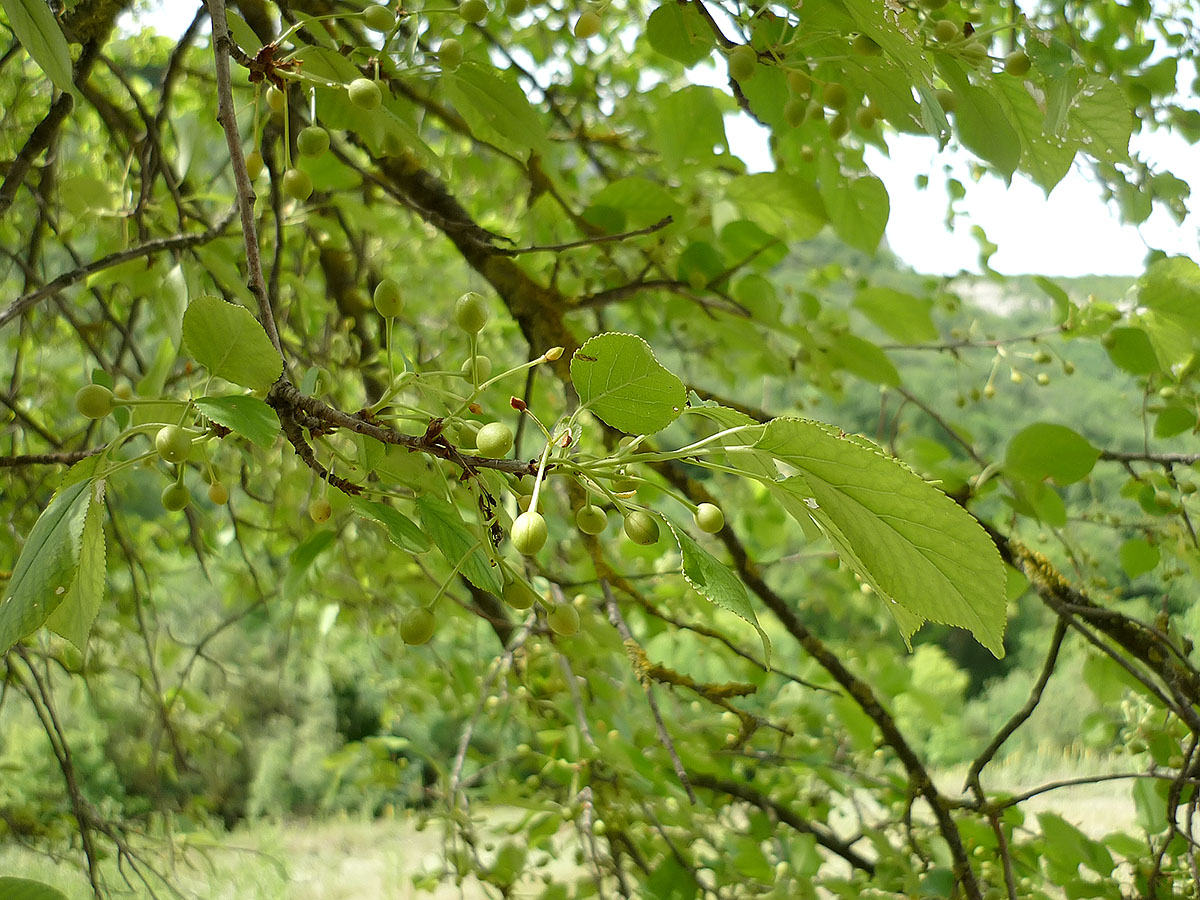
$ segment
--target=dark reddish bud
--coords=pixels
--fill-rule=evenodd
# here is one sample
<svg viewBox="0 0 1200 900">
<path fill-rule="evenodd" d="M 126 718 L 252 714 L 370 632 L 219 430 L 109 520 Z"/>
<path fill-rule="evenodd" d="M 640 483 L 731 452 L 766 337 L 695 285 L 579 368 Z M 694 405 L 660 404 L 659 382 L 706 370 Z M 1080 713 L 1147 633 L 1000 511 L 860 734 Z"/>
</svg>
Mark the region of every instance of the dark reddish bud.
<svg viewBox="0 0 1200 900">
<path fill-rule="evenodd" d="M 510 397 L 510 406 L 515 410 L 521 412 L 525 411 L 527 408 L 527 404 L 522 399 L 515 397 Z"/>
<path fill-rule="evenodd" d="M 468 407 L 469 411 L 474 414 L 478 415 L 482 413 L 482 407 L 477 403 L 471 403 Z"/>
</svg>

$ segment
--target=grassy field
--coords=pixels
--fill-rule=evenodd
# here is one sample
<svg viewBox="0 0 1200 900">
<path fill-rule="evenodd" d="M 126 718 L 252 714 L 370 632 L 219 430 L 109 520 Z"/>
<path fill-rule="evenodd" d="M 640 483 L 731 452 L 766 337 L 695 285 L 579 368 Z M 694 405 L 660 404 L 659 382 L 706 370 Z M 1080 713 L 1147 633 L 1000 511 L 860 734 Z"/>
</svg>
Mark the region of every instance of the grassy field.
<svg viewBox="0 0 1200 900">
<path fill-rule="evenodd" d="M 478 884 L 466 882 L 460 888 L 447 880 L 432 891 L 416 892 L 412 877 L 440 859 L 442 830 L 436 823 L 420 831 L 414 815 L 401 815 L 394 819 L 365 822 L 342 820 L 278 825 L 262 823 L 234 833 L 216 843 L 198 844 L 172 867 L 163 854 L 154 863 L 166 869 L 186 895 L 211 900 L 401 900 L 416 898 L 475 900 L 487 896 Z M 1095 838 L 1132 825 L 1134 813 L 1127 780 L 1062 788 L 1031 799 L 1024 807 L 1030 815 L 1049 810 L 1061 815 Z M 1100 759 L 1058 760 L 1041 758 L 1010 760 L 985 772 L 985 784 L 1016 792 L 1057 780 L 1118 771 L 1113 764 Z M 17 847 L 0 848 L 0 873 L 35 878 L 57 886 L 72 900 L 88 900 L 92 895 L 75 859 L 60 863 Z M 938 775 L 939 786 L 953 796 L 961 787 L 965 771 L 951 770 Z M 572 880 L 577 874 L 569 845 L 553 867 L 558 876 Z M 488 815 L 488 825 L 498 828 L 515 816 L 502 810 Z M 540 896 L 543 886 L 532 882 L 514 894 L 514 898 Z M 124 886 L 113 865 L 104 868 L 112 884 Z M 134 896 L 150 897 L 144 890 Z"/>
</svg>

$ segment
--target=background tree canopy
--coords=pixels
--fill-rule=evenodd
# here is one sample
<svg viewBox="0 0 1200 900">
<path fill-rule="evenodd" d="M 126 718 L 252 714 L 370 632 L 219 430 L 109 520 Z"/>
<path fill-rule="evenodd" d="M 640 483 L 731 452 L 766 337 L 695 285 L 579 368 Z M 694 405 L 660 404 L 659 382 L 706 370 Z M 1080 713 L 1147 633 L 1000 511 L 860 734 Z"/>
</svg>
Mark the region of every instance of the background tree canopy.
<svg viewBox="0 0 1200 900">
<path fill-rule="evenodd" d="M 483 0 L 366 7 L 358 0 L 174 4 L 190 21 L 178 39 L 114 28 L 121 2 L 0 0 L 0 323 L 4 540 L 0 545 L 0 841 L 70 854 L 95 897 L 174 891 L 179 848 L 202 854 L 206 835 L 265 817 L 406 814 L 441 831 L 441 853 L 413 877 L 419 890 L 455 883 L 490 897 L 1195 897 L 1200 674 L 1193 655 L 1200 549 L 1195 530 L 1200 267 L 1152 250 L 1140 276 L 1071 280 L 996 275 L 980 233 L 981 278 L 931 278 L 907 270 L 881 246 L 890 200 L 863 157 L 903 133 L 973 154 L 977 179 L 1028 178 L 1048 193 L 1075 166 L 1086 170 L 1125 222 L 1143 223 L 1157 207 L 1184 222 L 1190 185 L 1130 152 L 1130 136 L 1159 129 L 1196 141 L 1193 4 L 816 0 L 794 3 Z M 1041 754 L 1103 757 L 1102 781 L 1131 806 L 1125 820 L 1084 830 L 1036 802 L 1064 785 L 1016 785 L 1010 768 Z M 753 173 L 729 148 L 725 124 L 741 111 L 769 130 L 773 170 Z M 0 896 L 63 896 L 15 870 Z M 971 186 L 952 180 L 947 211 Z"/>
</svg>

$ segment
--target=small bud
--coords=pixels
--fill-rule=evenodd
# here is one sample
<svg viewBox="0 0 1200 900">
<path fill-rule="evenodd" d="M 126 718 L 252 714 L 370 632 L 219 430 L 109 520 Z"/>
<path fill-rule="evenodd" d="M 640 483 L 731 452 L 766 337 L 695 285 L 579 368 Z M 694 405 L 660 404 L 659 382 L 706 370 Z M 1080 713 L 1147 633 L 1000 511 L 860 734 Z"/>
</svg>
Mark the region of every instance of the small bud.
<svg viewBox="0 0 1200 900">
<path fill-rule="evenodd" d="M 478 415 L 482 413 L 482 407 L 477 403 L 472 403 L 468 405 L 468 410 L 473 414 Z"/>
<path fill-rule="evenodd" d="M 521 399 L 514 396 L 510 398 L 510 404 L 513 409 L 519 412 L 524 412 L 527 408 L 527 404 Z"/>
<path fill-rule="evenodd" d="M 544 358 L 548 361 L 556 361 L 561 357 L 564 351 L 563 347 L 558 346 L 550 348 L 544 355 Z"/>
</svg>

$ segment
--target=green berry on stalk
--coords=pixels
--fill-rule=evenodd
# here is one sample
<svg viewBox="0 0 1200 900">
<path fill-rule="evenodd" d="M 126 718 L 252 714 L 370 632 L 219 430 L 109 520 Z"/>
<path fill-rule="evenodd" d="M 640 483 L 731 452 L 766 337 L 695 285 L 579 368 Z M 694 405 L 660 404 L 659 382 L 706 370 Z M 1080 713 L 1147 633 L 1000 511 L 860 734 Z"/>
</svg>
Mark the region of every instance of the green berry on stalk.
<svg viewBox="0 0 1200 900">
<path fill-rule="evenodd" d="M 400 628 L 400 635 L 405 644 L 416 646 L 428 642 L 433 635 L 436 624 L 436 619 L 432 612 L 425 608 L 421 607 L 409 611 L 402 618 Z"/>
<path fill-rule="evenodd" d="M 875 110 L 869 106 L 862 106 L 856 110 L 855 117 L 857 124 L 864 130 L 870 130 L 875 124 L 877 120 Z"/>
<path fill-rule="evenodd" d="M 286 104 L 286 96 L 285 92 L 275 85 L 270 85 L 266 92 L 266 103 L 270 110 L 277 113 L 282 113 Z"/>
<path fill-rule="evenodd" d="M 395 14 L 384 5 L 372 5 L 365 8 L 363 15 L 366 26 L 373 31 L 384 33 L 391 31 L 394 27 L 396 22 Z"/>
<path fill-rule="evenodd" d="M 332 514 L 332 507 L 328 500 L 324 498 L 316 498 L 310 503 L 308 511 L 309 515 L 314 523 L 321 524 L 329 520 Z"/>
<path fill-rule="evenodd" d="M 490 358 L 482 355 L 478 355 L 471 359 L 465 360 L 461 368 L 463 377 L 475 384 L 485 381 L 490 377 L 493 367 Z"/>
<path fill-rule="evenodd" d="M 969 40 L 960 48 L 960 55 L 962 60 L 970 65 L 977 67 L 981 66 L 987 63 L 990 58 L 984 45 L 979 40 Z"/>
<path fill-rule="evenodd" d="M 306 171 L 296 168 L 291 168 L 286 171 L 283 177 L 282 188 L 284 195 L 298 201 L 305 201 L 312 195 L 314 187 L 311 177 Z"/>
<path fill-rule="evenodd" d="M 223 505 L 227 503 L 229 498 L 229 492 L 227 487 L 221 481 L 215 481 L 208 487 L 208 496 L 210 501 L 215 505 Z"/>
<path fill-rule="evenodd" d="M 506 13 L 510 16 L 517 16 L 525 12 L 528 6 L 527 0 L 508 0 L 505 7 Z"/>
<path fill-rule="evenodd" d="M 163 491 L 161 495 L 161 502 L 165 509 L 172 512 L 184 510 L 190 503 L 190 492 L 186 486 L 177 482 L 172 482 Z"/>
<path fill-rule="evenodd" d="M 940 89 L 935 92 L 935 98 L 945 113 L 949 113 L 954 112 L 957 107 L 958 102 L 957 97 L 953 92 L 944 89 Z"/>
<path fill-rule="evenodd" d="M 584 534 L 594 535 L 600 534 L 606 529 L 608 521 L 607 513 L 600 507 L 589 504 L 580 508 L 576 515 L 576 525 Z"/>
<path fill-rule="evenodd" d="M 309 157 L 318 157 L 327 151 L 330 145 L 330 137 L 325 128 L 317 125 L 310 125 L 301 130 L 297 137 L 297 148 L 302 155 Z"/>
<path fill-rule="evenodd" d="M 513 545 L 517 551 L 525 555 L 534 555 L 545 545 L 548 535 L 548 530 L 544 517 L 536 511 L 527 511 L 519 515 L 514 521 L 511 531 L 511 537 Z"/>
<path fill-rule="evenodd" d="M 1038 350 L 1033 356 L 1034 362 L 1041 364 L 1049 363 L 1052 359 L 1051 353 L 1044 350 Z"/>
<path fill-rule="evenodd" d="M 855 53 L 864 56 L 876 56 L 882 54 L 882 49 L 878 43 L 868 36 L 864 34 L 857 34 L 852 41 L 852 48 Z"/>
<path fill-rule="evenodd" d="M 824 106 L 837 110 L 843 110 L 848 102 L 848 93 L 845 87 L 839 83 L 834 82 L 826 85 L 823 94 Z"/>
<path fill-rule="evenodd" d="M 563 603 L 554 606 L 547 615 L 547 622 L 551 630 L 560 636 L 571 636 L 579 632 L 580 618 L 578 611 L 572 605 Z"/>
<path fill-rule="evenodd" d="M 702 531 L 709 534 L 715 534 L 721 531 L 725 523 L 723 512 L 719 507 L 711 503 L 701 503 L 697 508 L 694 514 L 694 520 L 698 528 Z"/>
<path fill-rule="evenodd" d="M 192 439 L 183 428 L 177 425 L 169 424 L 161 428 L 154 439 L 157 452 L 164 461 L 171 463 L 180 463 L 186 461 L 190 454 Z"/>
<path fill-rule="evenodd" d="M 385 318 L 393 318 L 400 315 L 404 308 L 404 300 L 397 282 L 389 278 L 384 278 L 377 285 L 373 293 L 373 302 L 378 313 Z"/>
<path fill-rule="evenodd" d="M 378 84 L 368 78 L 359 78 L 352 81 L 347 87 L 348 97 L 355 106 L 368 111 L 378 109 L 382 102 L 382 92 Z"/>
<path fill-rule="evenodd" d="M 1075 365 L 1069 361 L 1065 361 L 1062 367 L 1064 374 L 1068 375 L 1072 375 L 1076 370 Z"/>
<path fill-rule="evenodd" d="M 520 579 L 515 579 L 505 585 L 502 592 L 502 598 L 506 604 L 514 609 L 523 611 L 529 609 L 538 600 L 538 596 L 526 582 Z"/>
<path fill-rule="evenodd" d="M 1050 382 L 1050 377 L 1046 372 L 1041 372 L 1036 375 L 1035 379 L 1038 385 L 1043 386 L 1047 386 Z"/>
<path fill-rule="evenodd" d="M 740 82 L 750 79 L 754 75 L 758 65 L 757 53 L 751 45 L 741 43 L 730 52 L 728 59 L 728 68 L 730 77 Z"/>
<path fill-rule="evenodd" d="M 502 458 L 508 454 L 513 445 L 513 433 L 507 424 L 500 422 L 493 422 L 483 426 L 476 436 L 476 445 L 480 455 L 490 458 Z"/>
<path fill-rule="evenodd" d="M 455 321 L 461 329 L 469 333 L 476 333 L 482 329 L 488 320 L 488 311 L 486 302 L 481 295 L 473 291 L 469 291 L 460 297 L 456 304 L 455 311 Z"/>
<path fill-rule="evenodd" d="M 256 180 L 262 172 L 264 167 L 264 158 L 259 150 L 254 150 L 246 155 L 245 160 L 247 175 L 251 181 Z"/>
<path fill-rule="evenodd" d="M 795 128 L 802 124 L 807 116 L 808 106 L 807 101 L 798 96 L 792 96 L 786 102 L 784 106 L 784 116 L 785 120 L 789 126 Z"/>
<path fill-rule="evenodd" d="M 660 536 L 660 530 L 657 521 L 649 514 L 640 510 L 636 510 L 628 514 L 624 521 L 624 530 L 627 536 L 635 543 L 646 546 L 657 543 Z"/>
<path fill-rule="evenodd" d="M 440 43 L 437 56 L 439 64 L 444 71 L 455 71 L 461 64 L 464 57 L 464 49 L 460 41 L 454 38 L 446 38 Z"/>
<path fill-rule="evenodd" d="M 598 34 L 601 29 L 601 17 L 594 10 L 588 9 L 581 13 L 574 26 L 574 33 L 575 37 L 581 40 L 586 40 Z"/>
<path fill-rule="evenodd" d="M 482 22 L 487 18 L 488 12 L 488 7 L 485 0 L 463 0 L 459 7 L 459 13 L 462 19 L 470 23 L 477 24 Z"/>
<path fill-rule="evenodd" d="M 799 70 L 790 70 L 787 77 L 788 86 L 790 93 L 801 98 L 808 98 L 811 94 L 812 82 L 811 78 L 806 72 Z"/>
<path fill-rule="evenodd" d="M 837 140 L 844 136 L 848 133 L 850 127 L 848 118 L 844 112 L 840 112 L 830 120 L 829 127 L 829 132 L 832 139 Z"/>
<path fill-rule="evenodd" d="M 1027 54 L 1021 50 L 1017 50 L 1005 56 L 1004 67 L 1006 73 L 1016 76 L 1022 76 L 1028 73 L 1031 67 L 1031 61 Z"/>
<path fill-rule="evenodd" d="M 78 390 L 75 395 L 74 400 L 76 410 L 82 415 L 91 419 L 99 419 L 105 417 L 111 413 L 114 407 L 114 395 L 106 386 L 95 384 L 88 384 Z"/>
<path fill-rule="evenodd" d="M 961 31 L 958 25 L 952 21 L 947 19 L 942 19 L 935 24 L 933 33 L 935 40 L 941 43 L 949 43 L 961 37 Z"/>
</svg>

